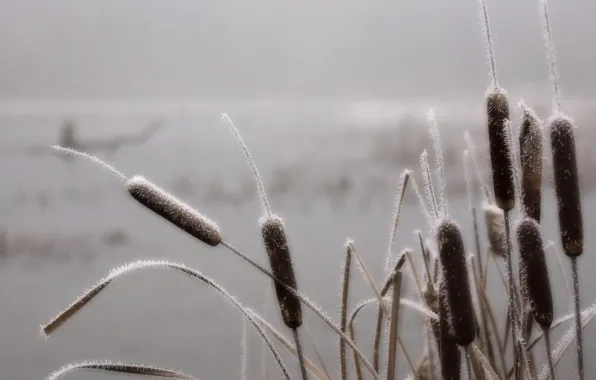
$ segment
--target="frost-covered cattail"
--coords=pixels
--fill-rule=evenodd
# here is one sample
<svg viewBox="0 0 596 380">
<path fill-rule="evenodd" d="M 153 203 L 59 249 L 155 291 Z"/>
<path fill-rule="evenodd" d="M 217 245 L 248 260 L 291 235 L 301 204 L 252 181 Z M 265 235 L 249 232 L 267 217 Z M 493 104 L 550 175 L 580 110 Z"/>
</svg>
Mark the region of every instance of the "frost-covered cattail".
<svg viewBox="0 0 596 380">
<path fill-rule="evenodd" d="M 439 287 L 438 302 L 439 328 L 439 335 L 438 344 L 442 379 L 447 380 L 456 380 L 460 379 L 461 373 L 461 354 L 455 338 L 452 334 L 450 326 L 450 317 L 449 308 L 447 300 L 447 292 L 445 280 L 441 278 Z"/>
<path fill-rule="evenodd" d="M 559 225 L 562 243 L 565 253 L 569 256 L 575 257 L 583 254 L 583 224 L 577 165 L 575 141 L 572 120 L 562 115 L 556 115 L 549 121 L 550 137 L 553 158 L 554 180 L 558 211 Z"/>
<path fill-rule="evenodd" d="M 458 344 L 462 346 L 467 346 L 474 341 L 476 333 L 476 328 L 474 312 L 470 290 L 467 266 L 463 241 L 459 227 L 454 221 L 446 220 L 439 224 L 437 231 L 437 240 L 441 263 L 442 266 L 446 292 L 446 298 L 450 314 L 450 324 L 453 330 L 453 334 Z"/>
<path fill-rule="evenodd" d="M 217 246 L 222 240 L 220 232 L 216 223 L 207 218 L 191 207 L 149 181 L 141 176 L 135 176 L 126 182 L 126 186 L 130 195 L 141 204 L 181 229 L 210 246 Z"/>
<path fill-rule="evenodd" d="M 297 288 L 297 282 L 294 272 L 293 265 L 282 219 L 275 215 L 263 217 L 260 222 L 262 235 L 272 272 L 275 276 L 284 281 L 285 284 L 295 289 Z M 302 311 L 300 301 L 283 287 L 276 283 L 276 293 L 284 323 L 290 328 L 294 329 L 298 327 L 302 324 Z"/>
<path fill-rule="evenodd" d="M 486 98 L 488 121 L 488 131 L 492 176 L 495 199 L 498 207 L 506 211 L 513 209 L 515 202 L 515 196 L 512 161 L 510 151 L 510 146 L 507 135 L 507 122 L 509 118 L 509 108 L 506 93 L 501 89 L 493 89 L 488 92 Z"/>
<path fill-rule="evenodd" d="M 544 327 L 550 328 L 553 320 L 553 302 L 548 271 L 545 256 L 544 248 L 541 236 L 539 224 L 533 218 L 525 217 L 517 226 L 516 232 L 520 256 L 520 274 L 522 291 L 528 302 L 531 311 L 536 322 Z"/>
<path fill-rule="evenodd" d="M 506 257 L 507 245 L 506 231 L 505 227 L 504 214 L 503 210 L 492 204 L 486 203 L 483 207 L 484 211 L 486 228 L 490 252 L 502 258 Z"/>
<path fill-rule="evenodd" d="M 537 116 L 531 109 L 524 107 L 524 114 L 520 130 L 519 137 L 521 172 L 521 187 L 523 208 L 526 215 L 540 223 L 541 213 L 541 192 L 543 168 L 543 136 L 541 123 Z"/>
</svg>

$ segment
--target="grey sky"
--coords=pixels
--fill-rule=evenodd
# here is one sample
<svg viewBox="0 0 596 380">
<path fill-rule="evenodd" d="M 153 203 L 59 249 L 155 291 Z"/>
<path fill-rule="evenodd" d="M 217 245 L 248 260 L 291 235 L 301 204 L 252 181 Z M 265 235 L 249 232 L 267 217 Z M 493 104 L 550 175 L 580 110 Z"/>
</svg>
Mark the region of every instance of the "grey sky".
<svg viewBox="0 0 596 380">
<path fill-rule="evenodd" d="M 293 96 L 368 97 L 442 97 L 475 93 L 484 88 L 488 80 L 483 38 L 480 31 L 479 6 L 476 0 L 143 0 L 0 0 L 0 99 L 70 100 L 77 99 L 148 99 Z M 547 75 L 537 0 L 489 0 L 500 78 L 505 86 L 544 86 Z M 596 86 L 596 25 L 596 5 L 591 0 L 550 0 L 563 92 L 581 96 L 593 96 Z"/>
</svg>

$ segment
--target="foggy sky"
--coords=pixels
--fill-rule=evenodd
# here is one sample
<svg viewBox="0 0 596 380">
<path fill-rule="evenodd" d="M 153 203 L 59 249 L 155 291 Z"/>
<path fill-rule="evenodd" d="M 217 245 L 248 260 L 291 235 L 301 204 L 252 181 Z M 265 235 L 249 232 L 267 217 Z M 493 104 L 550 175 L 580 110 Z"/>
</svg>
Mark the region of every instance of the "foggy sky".
<svg viewBox="0 0 596 380">
<path fill-rule="evenodd" d="M 479 15 L 479 3 L 474 0 L 51 0 L 0 0 L 0 100 L 144 99 L 286 97 L 442 97 L 478 93 L 488 84 L 488 69 Z M 545 86 L 547 75 L 538 0 L 489 0 L 499 75 L 503 86 Z M 596 89 L 596 4 L 589 0 L 551 0 L 550 5 L 563 94 L 569 93 L 575 96 L 593 96 Z"/>
</svg>

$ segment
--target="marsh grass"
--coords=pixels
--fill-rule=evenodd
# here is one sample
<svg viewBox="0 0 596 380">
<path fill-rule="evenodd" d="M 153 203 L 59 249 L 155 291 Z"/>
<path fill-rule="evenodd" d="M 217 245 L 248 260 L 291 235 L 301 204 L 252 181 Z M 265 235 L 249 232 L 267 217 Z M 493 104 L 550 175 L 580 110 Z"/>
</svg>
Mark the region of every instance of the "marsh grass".
<svg viewBox="0 0 596 380">
<path fill-rule="evenodd" d="M 169 269 L 203 283 L 239 310 L 243 317 L 242 353 L 240 378 L 247 378 L 249 325 L 257 332 L 268 355 L 274 358 L 279 375 L 286 379 L 295 378 L 278 349 L 278 344 L 297 359 L 302 380 L 311 377 L 319 380 L 365 378 L 394 380 L 399 372 L 409 374 L 408 378 L 427 380 L 471 378 L 479 380 L 555 379 L 556 366 L 573 341 L 577 342 L 579 377 L 584 377 L 582 330 L 596 315 L 596 303 L 581 311 L 576 259 L 584 250 L 581 201 L 572 121 L 562 114 L 552 35 L 546 1 L 540 0 L 548 51 L 548 60 L 553 89 L 553 117 L 547 122 L 552 150 L 561 247 L 572 263 L 573 287 L 568 286 L 557 249 L 553 245 L 566 291 L 574 296 L 573 314 L 555 318 L 550 278 L 539 222 L 542 214 L 542 128 L 536 115 L 522 103 L 523 117 L 518 136 L 519 163 L 517 159 L 507 95 L 497 81 L 497 68 L 486 0 L 479 0 L 489 59 L 490 80 L 484 102 L 490 161 L 484 162 L 476 157 L 474 142 L 466 132 L 463 159 L 473 229 L 466 235 L 449 216 L 447 184 L 439 124 L 432 110 L 428 114 L 433 149 L 420 153 L 420 173 L 407 170 L 399 177 L 382 277 L 376 280 L 354 242 L 348 239 L 344 247 L 339 305 L 339 324 L 300 291 L 291 256 L 301 254 L 290 250 L 283 219 L 272 211 L 263 180 L 248 148 L 230 117 L 223 113 L 222 120 L 228 126 L 250 166 L 262 206 L 260 222 L 263 252 L 269 263 L 269 270 L 250 256 L 234 246 L 216 223 L 140 174 L 130 178 L 98 158 L 69 148 L 54 147 L 59 153 L 85 158 L 106 169 L 122 181 L 127 192 L 142 206 L 212 249 L 227 250 L 273 281 L 273 287 L 283 322 L 293 335 L 290 339 L 269 321 L 267 310 L 263 316 L 244 305 L 214 280 L 185 265 L 163 261 L 137 261 L 115 269 L 42 327 L 42 335 L 51 336 L 121 276 L 151 268 Z M 302 315 L 310 310 L 336 334 L 338 341 L 339 376 L 332 372 L 333 363 L 325 363 L 316 348 L 316 360 L 303 353 L 299 331 L 306 331 L 315 348 L 317 338 L 309 335 Z M 197 378 L 181 372 L 156 367 L 121 363 L 88 361 L 68 365 L 50 375 L 48 380 L 54 380 L 73 372 L 88 370 L 143 376 L 190 380 Z M 426 223 L 426 231 L 414 231 L 420 248 L 410 249 L 396 239 L 404 200 L 408 195 L 415 198 Z M 401 338 L 400 320 L 403 306 L 421 318 L 420 338 L 427 346 L 418 357 L 413 356 Z M 375 307 L 374 339 L 360 339 L 357 331 L 363 326 L 358 317 L 367 306 Z M 351 295 L 353 272 L 359 273 L 370 289 L 370 298 L 352 304 Z M 550 340 L 551 330 L 570 321 L 576 321 L 552 349 Z M 507 294 L 507 310 L 496 310 L 489 295 L 497 292 Z M 487 289 L 488 268 L 493 265 L 501 275 L 497 289 Z M 416 286 L 416 299 L 405 298 L 402 293 L 403 281 L 409 281 Z M 543 341 L 547 354 L 546 363 L 536 362 L 533 351 Z M 489 246 L 482 248 L 478 216 L 482 212 Z M 513 246 L 510 232 L 512 217 L 516 223 L 517 246 Z M 268 379 L 267 357 L 262 357 L 262 378 Z M 519 277 L 513 271 L 514 255 L 519 255 Z M 484 171 L 491 173 L 491 185 L 484 182 Z M 418 188 L 416 174 L 424 185 L 424 196 Z M 499 321 L 508 321 L 505 331 L 499 328 Z M 506 276 L 502 274 L 501 257 L 505 260 Z M 268 291 L 266 301 L 271 302 L 273 291 Z M 423 260 L 423 270 L 419 271 L 417 261 Z M 407 366 L 397 367 L 402 358 Z M 355 263 L 360 272 L 351 271 Z M 466 247 L 474 247 L 472 256 Z M 382 353 L 384 339 L 387 352 Z"/>
</svg>

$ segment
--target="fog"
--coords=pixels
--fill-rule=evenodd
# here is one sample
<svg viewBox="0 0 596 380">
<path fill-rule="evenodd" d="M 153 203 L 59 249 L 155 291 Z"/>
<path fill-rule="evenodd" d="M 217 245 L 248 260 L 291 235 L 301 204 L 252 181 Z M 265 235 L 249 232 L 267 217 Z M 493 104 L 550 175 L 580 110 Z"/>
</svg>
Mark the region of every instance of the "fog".
<svg viewBox="0 0 596 380">
<path fill-rule="evenodd" d="M 0 99 L 5 101 L 22 100 L 75 100 L 136 99 L 140 100 L 262 98 L 447 98 L 476 95 L 486 87 L 488 73 L 477 1 L 399 0 L 301 0 L 204 0 L 200 1 L 118 0 L 1 0 L 0 5 Z M 530 93 L 548 90 L 539 6 L 536 0 L 489 1 L 500 78 L 506 88 L 516 87 Z M 557 0 L 550 4 L 560 74 L 564 97 L 589 97 L 596 87 L 596 33 L 592 21 L 596 15 L 596 3 L 586 0 Z"/>
</svg>

